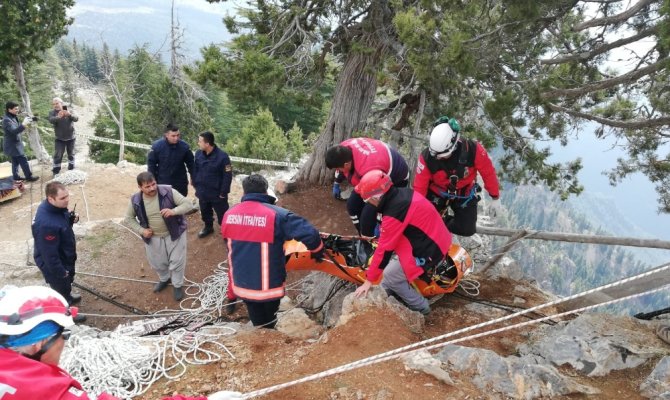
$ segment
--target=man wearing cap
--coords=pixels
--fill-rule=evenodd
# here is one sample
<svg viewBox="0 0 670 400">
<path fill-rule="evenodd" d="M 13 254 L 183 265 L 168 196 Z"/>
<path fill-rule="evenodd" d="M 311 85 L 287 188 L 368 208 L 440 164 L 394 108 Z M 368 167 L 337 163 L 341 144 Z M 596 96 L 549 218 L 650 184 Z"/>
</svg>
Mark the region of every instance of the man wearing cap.
<svg viewBox="0 0 670 400">
<path fill-rule="evenodd" d="M 451 235 L 442 221 L 437 211 L 427 199 L 411 189 L 394 187 L 389 176 L 380 170 L 373 170 L 364 175 L 355 189 L 364 201 L 375 206 L 382 215 L 382 220 L 378 245 L 373 254 L 372 259 L 366 273 L 366 281 L 354 292 L 357 297 L 366 295 L 373 282 L 376 282 L 383 273 L 381 284 L 388 294 L 397 296 L 411 310 L 420 312 L 425 315 L 430 312 L 429 303 L 410 283 L 419 278 L 425 278 L 430 281 L 426 272 L 436 267 L 444 261 L 452 241 Z"/>
<path fill-rule="evenodd" d="M 68 302 L 57 292 L 49 288 L 38 286 L 19 287 L 6 287 L 0 290 L 0 399 L 5 400 L 51 399 L 60 400 L 84 400 L 91 399 L 78 381 L 58 366 L 69 333 L 68 328 L 75 324 L 72 317 L 77 315 L 77 308 L 69 306 Z M 192 398 L 180 396 L 169 397 L 163 400 L 235 400 L 241 398 L 241 393 L 224 391 L 215 393 L 207 397 L 198 397 Z M 118 398 L 103 392 L 96 399 L 101 400 L 119 400 Z"/>
<path fill-rule="evenodd" d="M 42 273 L 47 284 L 59 293 L 71 304 L 77 304 L 81 299 L 81 295 L 72 293 L 72 285 L 75 275 L 75 263 L 77 259 L 75 234 L 72 227 L 78 220 L 78 215 L 68 210 L 69 200 L 69 192 L 61 182 L 52 181 L 47 184 L 45 190 L 46 198 L 38 207 L 32 227 L 32 232 L 34 240 L 34 257 L 36 264 Z M 74 322 L 85 322 L 85 316 L 78 316 Z"/>
<path fill-rule="evenodd" d="M 285 294 L 286 271 L 285 266 L 284 242 L 293 239 L 300 241 L 310 250 L 312 257 L 319 261 L 323 258 L 324 247 L 318 230 L 303 218 L 274 204 L 276 199 L 268 194 L 268 183 L 261 175 L 253 174 L 243 180 L 242 184 L 244 193 L 240 203 L 228 210 L 224 216 L 221 233 L 228 246 L 229 284 L 235 296 L 243 300 L 247 308 L 252 324 L 257 327 L 274 328 L 277 321 L 276 315 L 281 299 Z"/>
</svg>

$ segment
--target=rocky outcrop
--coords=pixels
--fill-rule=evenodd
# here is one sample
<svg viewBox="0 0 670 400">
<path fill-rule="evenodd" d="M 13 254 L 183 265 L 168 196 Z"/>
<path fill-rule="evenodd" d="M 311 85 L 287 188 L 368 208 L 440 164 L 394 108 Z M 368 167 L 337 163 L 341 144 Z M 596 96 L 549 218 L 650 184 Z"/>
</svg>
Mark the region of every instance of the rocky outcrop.
<svg viewBox="0 0 670 400">
<path fill-rule="evenodd" d="M 538 355 L 557 366 L 568 365 L 587 376 L 604 376 L 615 370 L 634 368 L 660 354 L 667 353 L 668 349 L 655 335 L 651 327 L 640 321 L 629 317 L 615 316 L 607 314 L 583 314 L 573 320 L 547 329 L 538 329 L 532 334 L 528 344 L 519 345 L 518 349 L 521 354 Z"/>
</svg>

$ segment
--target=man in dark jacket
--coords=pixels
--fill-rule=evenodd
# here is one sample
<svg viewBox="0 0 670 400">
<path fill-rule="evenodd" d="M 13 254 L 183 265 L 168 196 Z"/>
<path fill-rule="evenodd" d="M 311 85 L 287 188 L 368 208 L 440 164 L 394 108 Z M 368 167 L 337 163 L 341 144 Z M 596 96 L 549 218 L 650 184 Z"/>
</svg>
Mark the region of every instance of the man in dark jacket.
<svg viewBox="0 0 670 400">
<path fill-rule="evenodd" d="M 78 121 L 78 117 L 65 107 L 61 98 L 55 97 L 52 102 L 53 108 L 49 113 L 48 120 L 54 126 L 55 142 L 52 171 L 55 176 L 60 172 L 63 155 L 67 150 L 68 164 L 68 170 L 73 170 L 75 166 L 74 152 L 75 140 L 75 132 L 73 122 Z"/>
<path fill-rule="evenodd" d="M 188 144 L 179 138 L 181 135 L 178 127 L 172 124 L 168 124 L 164 133 L 164 137 L 154 142 L 148 155 L 147 160 L 148 171 L 154 175 L 158 184 L 170 185 L 176 190 L 184 196 L 187 196 L 188 190 L 188 180 L 186 172 L 187 169 L 192 178 L 193 173 L 194 157 Z"/>
<path fill-rule="evenodd" d="M 31 171 L 24 151 L 24 147 L 21 134 L 32 122 L 32 117 L 25 117 L 20 124 L 18 120 L 19 106 L 16 102 L 8 101 L 5 106 L 5 114 L 2 121 L 2 125 L 4 133 L 3 146 L 3 151 L 6 156 L 10 157 L 12 166 L 12 175 L 14 180 L 24 180 L 19 175 L 18 170 L 20 166 L 25 176 L 25 181 L 34 182 L 40 178 L 33 175 Z"/>
<path fill-rule="evenodd" d="M 374 205 L 383 216 L 378 244 L 366 273 L 366 282 L 356 290 L 356 296 L 365 295 L 371 286 L 383 274 L 381 285 L 389 294 L 396 295 L 412 310 L 426 314 L 430 312 L 429 302 L 409 283 L 420 277 L 428 278 L 426 272 L 438 266 L 445 259 L 451 244 L 451 235 L 442 221 L 438 212 L 428 200 L 420 194 L 408 188 L 394 188 L 390 176 L 379 170 L 373 170 L 365 174 L 355 189 L 366 203 Z"/>
<path fill-rule="evenodd" d="M 67 300 L 70 305 L 77 303 L 81 300 L 81 295 L 73 294 L 71 286 L 75 275 L 75 263 L 77 258 L 75 237 L 72 227 L 78 220 L 78 216 L 73 212 L 68 211 L 69 199 L 69 192 L 62 183 L 53 181 L 46 185 L 46 199 L 38 207 L 32 227 L 32 232 L 34 239 L 34 257 L 36 264 L 42 273 L 47 283 Z M 77 316 L 74 322 L 81 322 L 85 320 L 85 316 Z"/>
<path fill-rule="evenodd" d="M 402 155 L 385 143 L 376 139 L 366 138 L 354 138 L 343 141 L 339 144 L 328 149 L 326 155 L 326 166 L 330 169 L 336 169 L 336 176 L 333 188 L 333 197 L 340 199 L 340 183 L 346 179 L 353 186 L 358 184 L 363 175 L 369 171 L 375 169 L 381 170 L 388 174 L 396 187 L 407 187 L 409 176 L 409 168 Z M 377 224 L 377 210 L 371 204 L 365 204 L 359 195 L 353 191 L 347 200 L 347 210 L 354 225 L 359 233 L 363 236 L 375 236 L 375 228 Z"/>
<path fill-rule="evenodd" d="M 228 199 L 232 178 L 232 168 L 228 154 L 216 146 L 214 136 L 211 132 L 204 132 L 199 135 L 198 144 L 200 150 L 196 151 L 192 178 L 198 200 L 202 219 L 204 223 L 203 229 L 199 232 L 198 237 L 203 238 L 213 232 L 213 212 L 216 211 L 217 221 L 220 226 L 222 219 L 229 206 Z"/>
<path fill-rule="evenodd" d="M 312 253 L 312 257 L 318 260 L 322 260 L 324 248 L 318 230 L 303 218 L 274 204 L 275 198 L 267 194 L 268 183 L 261 175 L 253 174 L 244 179 L 242 184 L 244 193 L 241 202 L 226 212 L 221 229 L 222 236 L 227 241 L 229 250 L 228 259 L 231 279 L 230 284 L 235 295 L 243 300 L 247 307 L 250 319 L 255 327 L 274 328 L 276 321 L 276 315 L 281 299 L 285 294 L 285 282 L 287 273 L 285 267 L 285 257 L 283 247 L 285 241 L 294 239 L 302 242 Z"/>
<path fill-rule="evenodd" d="M 186 264 L 187 237 L 186 233 L 187 225 L 184 215 L 192 210 L 193 204 L 169 185 L 157 185 L 154 176 L 150 172 L 146 171 L 137 175 L 137 183 L 140 191 L 132 195 L 126 214 L 125 222 L 134 231 L 140 235 L 145 243 L 145 249 L 149 264 L 158 273 L 159 281 L 153 288 L 154 293 L 162 291 L 171 282 L 173 286 L 173 298 L 178 301 L 184 297 L 183 287 Z"/>
</svg>

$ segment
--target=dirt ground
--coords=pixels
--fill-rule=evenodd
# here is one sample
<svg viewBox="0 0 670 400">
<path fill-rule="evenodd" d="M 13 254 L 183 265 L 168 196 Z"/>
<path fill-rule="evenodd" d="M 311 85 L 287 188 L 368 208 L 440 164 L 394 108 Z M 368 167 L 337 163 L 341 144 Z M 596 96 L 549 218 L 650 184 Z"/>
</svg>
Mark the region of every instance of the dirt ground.
<svg viewBox="0 0 670 400">
<path fill-rule="evenodd" d="M 371 312 L 358 316 L 345 325 L 333 329 L 316 342 L 290 338 L 276 331 L 255 330 L 225 339 L 237 360 L 226 359 L 214 364 L 189 368 L 186 374 L 178 380 L 158 383 L 140 399 L 154 399 L 175 393 L 205 395 L 215 390 L 230 389 L 246 392 L 291 380 L 487 320 L 506 313 L 492 307 L 490 316 L 467 311 L 471 301 L 459 296 L 446 296 L 432 306 L 434 311 L 426 318 L 426 330 L 420 335 L 412 333 L 396 316 L 384 311 Z M 89 177 L 84 185 L 70 185 L 71 205 L 76 203 L 82 221 L 103 221 L 78 242 L 77 282 L 138 310 L 149 312 L 178 307 L 169 289 L 155 295 L 151 290 L 156 275 L 147 264 L 142 241 L 130 231 L 110 220 L 124 216 L 130 194 L 136 190 L 135 177 L 142 167 L 132 166 L 121 168 L 89 164 L 86 168 Z M 450 386 L 426 374 L 406 369 L 400 361 L 391 361 L 289 388 L 263 397 L 270 399 L 462 399 L 483 399 L 492 397 L 474 388 L 466 376 L 452 376 L 460 385 Z M 305 217 L 322 231 L 346 234 L 354 233 L 343 202 L 332 199 L 328 187 L 310 187 L 282 197 L 279 204 Z M 227 258 L 223 243 L 217 234 L 198 240 L 197 233 L 202 226 L 198 214 L 189 215 L 187 279 L 197 283 L 212 274 L 217 265 Z M 43 182 L 38 182 L 21 197 L 0 205 L 0 234 L 3 240 L 24 240 L 30 238 L 30 219 L 41 197 Z M 599 388 L 604 394 L 592 398 L 616 398 L 637 399 L 639 383 L 649 374 L 653 364 L 648 363 L 638 368 L 601 378 L 584 378 L 571 371 L 564 371 L 581 382 Z M 128 319 L 116 317 L 129 312 L 82 290 L 81 311 L 89 315 L 88 323 L 102 329 L 111 329 Z M 545 302 L 544 294 L 536 291 L 515 293 L 519 283 L 506 281 L 488 282 L 480 278 L 482 286 L 479 299 L 512 305 L 515 297 L 524 298 L 526 307 Z M 517 343 L 524 341 L 524 331 L 513 331 L 463 344 L 492 349 L 502 355 L 514 354 Z M 245 309 L 241 307 L 230 319 L 247 322 Z M 239 199 L 241 193 L 238 182 L 230 199 Z M 289 281 L 297 281 L 304 273 L 290 273 Z"/>
</svg>

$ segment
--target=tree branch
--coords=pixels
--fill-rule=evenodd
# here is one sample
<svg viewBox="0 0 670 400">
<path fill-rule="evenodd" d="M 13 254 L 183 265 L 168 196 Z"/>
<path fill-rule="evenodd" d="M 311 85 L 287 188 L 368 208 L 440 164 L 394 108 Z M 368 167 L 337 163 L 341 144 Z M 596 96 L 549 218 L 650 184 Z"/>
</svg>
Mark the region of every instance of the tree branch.
<svg viewBox="0 0 670 400">
<path fill-rule="evenodd" d="M 547 92 L 541 93 L 541 98 L 546 100 L 559 97 L 570 98 L 578 97 L 587 93 L 610 88 L 621 84 L 633 82 L 642 77 L 657 71 L 665 67 L 670 58 L 663 58 L 654 63 L 642 68 L 623 74 L 611 79 L 608 79 L 574 88 L 560 89 L 555 89 Z"/>
<path fill-rule="evenodd" d="M 598 45 L 592 50 L 550 59 L 541 59 L 540 64 L 545 65 L 560 64 L 571 61 L 583 61 L 591 59 L 601 54 L 608 52 L 608 51 L 639 40 L 652 35 L 658 31 L 657 26 L 654 26 L 645 30 L 641 31 L 635 35 L 609 43 Z"/>
<path fill-rule="evenodd" d="M 628 121 L 622 121 L 610 119 L 566 108 L 553 103 L 548 103 L 548 107 L 553 111 L 559 112 L 563 112 L 572 116 L 594 121 L 612 127 L 626 129 L 633 129 L 650 128 L 668 125 L 670 125 L 670 117 L 663 117 L 652 119 Z M 659 131 L 658 135 L 666 137 L 670 137 L 670 135 L 661 133 Z"/>
<path fill-rule="evenodd" d="M 584 22 L 573 27 L 573 31 L 577 32 L 593 27 L 614 24 L 626 21 L 634 15 L 643 8 L 650 4 L 656 2 L 656 0 L 640 0 L 640 1 L 622 13 L 611 16 L 594 19 Z"/>
</svg>

